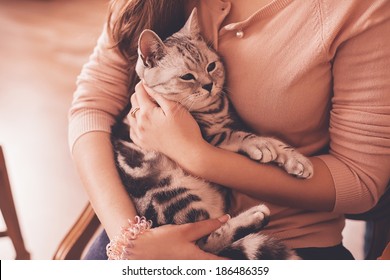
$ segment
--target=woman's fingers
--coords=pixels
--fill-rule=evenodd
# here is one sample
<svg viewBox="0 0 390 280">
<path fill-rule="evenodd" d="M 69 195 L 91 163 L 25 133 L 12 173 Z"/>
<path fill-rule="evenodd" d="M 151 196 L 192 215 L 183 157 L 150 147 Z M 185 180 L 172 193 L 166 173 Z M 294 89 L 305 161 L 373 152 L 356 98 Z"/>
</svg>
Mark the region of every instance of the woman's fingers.
<svg viewBox="0 0 390 280">
<path fill-rule="evenodd" d="M 135 89 L 135 93 L 132 95 L 131 99 L 132 109 L 139 107 L 142 113 L 149 112 L 157 108 L 161 110 L 164 115 L 169 115 L 173 113 L 177 113 L 178 110 L 182 108 L 185 109 L 180 104 L 174 101 L 169 100 L 163 96 L 159 94 L 153 94 L 151 90 L 141 82 L 136 85 Z"/>
<path fill-rule="evenodd" d="M 169 114 L 170 112 L 174 111 L 175 107 L 177 109 L 179 105 L 178 103 L 167 99 L 161 95 L 157 94 L 152 94 L 152 96 L 156 101 L 161 108 L 165 115 Z"/>
<path fill-rule="evenodd" d="M 188 240 L 191 241 L 196 241 L 205 236 L 208 235 L 218 229 L 230 219 L 230 215 L 225 215 L 217 219 L 209 219 L 193 223 L 183 225 L 184 230 L 186 235 L 188 236 Z"/>
<path fill-rule="evenodd" d="M 136 115 L 139 110 L 142 114 L 157 107 L 155 103 L 154 103 L 149 95 L 145 90 L 145 89 L 142 84 L 142 82 L 139 82 L 135 87 L 135 91 L 131 96 L 130 100 L 131 104 L 131 108 L 130 112 L 128 116 L 130 121 L 130 124 L 135 123 Z"/>
<path fill-rule="evenodd" d="M 139 107 L 138 97 L 136 93 L 133 93 L 131 96 L 130 100 L 131 104 L 131 107 L 134 108 Z"/>
<path fill-rule="evenodd" d="M 135 90 L 136 90 L 135 94 L 137 99 L 138 105 L 142 110 L 146 111 L 150 109 L 153 109 L 157 107 L 156 103 L 154 102 L 146 90 L 141 81 L 136 85 Z"/>
<path fill-rule="evenodd" d="M 156 94 L 155 98 L 160 104 L 155 103 L 153 97 L 148 94 L 148 88 L 145 89 L 143 85 L 139 83 L 136 87 L 136 91 L 131 99 L 132 103 L 132 110 L 128 117 L 130 125 L 130 136 L 135 144 L 146 150 L 157 151 L 162 153 L 176 160 L 177 156 L 181 156 L 191 150 L 193 146 L 204 141 L 200 131 L 199 126 L 193 116 L 182 106 L 179 103 L 167 100 L 163 96 Z"/>
</svg>

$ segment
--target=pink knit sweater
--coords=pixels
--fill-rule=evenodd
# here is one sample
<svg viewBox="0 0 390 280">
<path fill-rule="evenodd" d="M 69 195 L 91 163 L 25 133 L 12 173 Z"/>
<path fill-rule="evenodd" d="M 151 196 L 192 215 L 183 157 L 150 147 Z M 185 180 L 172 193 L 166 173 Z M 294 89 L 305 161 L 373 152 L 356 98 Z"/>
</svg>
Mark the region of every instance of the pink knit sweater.
<svg viewBox="0 0 390 280">
<path fill-rule="evenodd" d="M 258 134 L 276 136 L 294 146 L 307 155 L 315 155 L 324 161 L 332 174 L 336 191 L 336 202 L 333 212 L 315 212 L 270 205 L 272 220 L 266 231 L 285 241 L 291 247 L 319 247 L 336 245 L 342 241 L 341 232 L 344 226 L 343 213 L 353 213 L 365 211 L 374 205 L 385 189 L 390 179 L 390 0 L 351 1 L 325 0 L 296 1 L 290 0 L 276 0 L 258 11 L 244 21 L 223 26 L 223 20 L 230 10 L 230 2 L 221 0 L 199 0 L 198 7 L 203 31 L 223 58 L 227 69 L 227 87 L 232 101 L 242 119 Z M 78 80 L 73 104 L 70 111 L 69 140 L 71 147 L 79 137 L 90 131 L 104 131 L 109 133 L 115 117 L 128 101 L 128 64 L 115 48 L 110 50 L 111 40 L 104 29 L 90 60 L 83 68 Z M 235 193 L 234 206 L 235 212 L 259 203 L 246 195 Z"/>
</svg>

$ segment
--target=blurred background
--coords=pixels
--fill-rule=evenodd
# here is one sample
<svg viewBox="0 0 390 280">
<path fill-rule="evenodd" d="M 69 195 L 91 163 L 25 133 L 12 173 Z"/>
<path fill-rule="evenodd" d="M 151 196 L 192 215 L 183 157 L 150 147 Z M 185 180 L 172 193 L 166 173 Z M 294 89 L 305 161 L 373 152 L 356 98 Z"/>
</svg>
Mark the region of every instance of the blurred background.
<svg viewBox="0 0 390 280">
<path fill-rule="evenodd" d="M 0 0 L 0 144 L 3 148 L 14 200 L 25 244 L 33 259 L 51 259 L 59 244 L 86 204 L 87 199 L 72 163 L 67 141 L 67 115 L 75 87 L 75 81 L 83 64 L 87 61 L 101 31 L 105 20 L 109 0 Z M 344 232 L 346 239 L 345 244 L 359 260 L 363 257 L 363 245 L 364 223 L 349 221 Z M 0 241 L 0 259 L 15 259 L 15 253 L 10 239 L 4 236 Z M 0 231 L 6 228 L 0 214 Z"/>
<path fill-rule="evenodd" d="M 58 245 L 85 205 L 87 200 L 72 163 L 67 141 L 67 115 L 75 85 L 76 78 L 83 64 L 87 61 L 105 22 L 108 0 L 0 0 L 0 144 L 3 148 L 17 212 L 25 244 L 33 259 L 51 259 Z M 13 259 L 15 254 L 11 241 L 6 236 L 0 239 L 0 259 Z M 4 222 L 0 214 L 0 232 L 4 227 Z"/>
</svg>

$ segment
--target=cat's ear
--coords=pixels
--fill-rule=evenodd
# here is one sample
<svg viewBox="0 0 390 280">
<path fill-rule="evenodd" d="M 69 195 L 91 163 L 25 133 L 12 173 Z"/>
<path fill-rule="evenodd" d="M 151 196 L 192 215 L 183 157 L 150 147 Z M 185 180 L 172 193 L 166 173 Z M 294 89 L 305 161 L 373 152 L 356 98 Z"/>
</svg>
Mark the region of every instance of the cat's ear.
<svg viewBox="0 0 390 280">
<path fill-rule="evenodd" d="M 198 17 L 197 8 L 194 8 L 191 13 L 191 14 L 187 20 L 187 21 L 181 31 L 186 33 L 192 36 L 196 36 L 200 35 L 201 32 L 199 24 Z"/>
<path fill-rule="evenodd" d="M 152 68 L 156 65 L 158 60 L 159 60 L 165 56 L 165 46 L 163 42 L 157 34 L 151 30 L 147 29 L 141 33 L 139 38 L 138 45 L 138 52 L 140 57 L 143 61 L 144 66 Z"/>
</svg>

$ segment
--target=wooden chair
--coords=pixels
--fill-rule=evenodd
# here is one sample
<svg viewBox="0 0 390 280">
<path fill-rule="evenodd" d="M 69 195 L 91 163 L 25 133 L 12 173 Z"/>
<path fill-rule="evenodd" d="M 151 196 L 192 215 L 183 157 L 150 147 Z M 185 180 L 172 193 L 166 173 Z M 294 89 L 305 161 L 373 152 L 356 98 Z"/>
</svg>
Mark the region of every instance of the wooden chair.
<svg viewBox="0 0 390 280">
<path fill-rule="evenodd" d="M 97 217 L 91 205 L 88 203 L 75 223 L 66 235 L 58 247 L 54 255 L 53 260 L 78 260 L 82 258 L 83 253 L 88 245 L 92 238 L 100 227 L 100 222 Z"/>
<path fill-rule="evenodd" d="M 0 237 L 9 237 L 11 240 L 15 249 L 16 255 L 16 259 L 21 260 L 26 260 L 30 259 L 30 253 L 26 250 L 25 246 L 21 232 L 17 215 L 15 207 L 12 193 L 8 175 L 3 152 L 1 145 L 0 148 L 0 209 L 4 219 L 6 226 L 6 231 L 0 233 Z"/>
<path fill-rule="evenodd" d="M 371 236 L 368 246 L 369 246 L 369 251 L 365 259 L 378 259 L 379 257 L 386 258 L 388 253 L 384 254 L 383 253 L 387 244 L 389 244 L 390 238 L 390 187 L 388 187 L 386 192 L 375 207 L 366 213 L 353 215 L 347 215 L 347 219 L 362 220 L 372 223 Z M 62 260 L 67 259 L 80 259 L 91 238 L 99 228 L 100 223 L 91 206 L 88 204 L 74 225 L 59 246 L 53 258 Z"/>
</svg>

